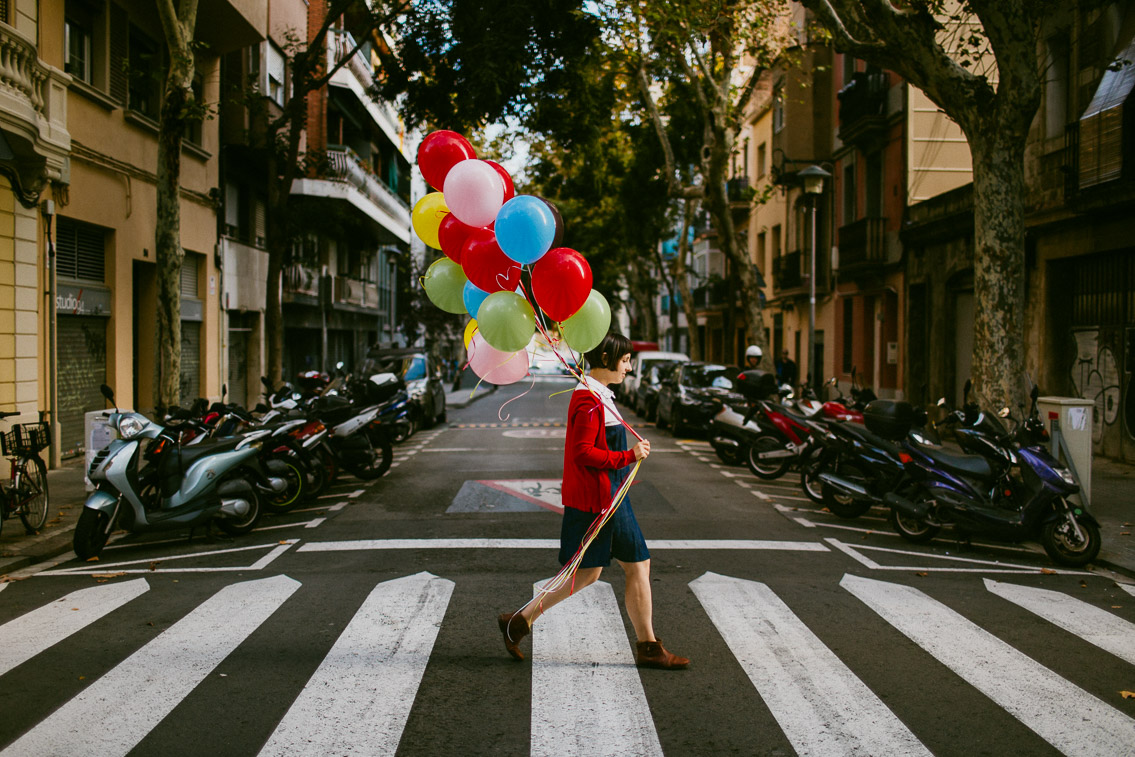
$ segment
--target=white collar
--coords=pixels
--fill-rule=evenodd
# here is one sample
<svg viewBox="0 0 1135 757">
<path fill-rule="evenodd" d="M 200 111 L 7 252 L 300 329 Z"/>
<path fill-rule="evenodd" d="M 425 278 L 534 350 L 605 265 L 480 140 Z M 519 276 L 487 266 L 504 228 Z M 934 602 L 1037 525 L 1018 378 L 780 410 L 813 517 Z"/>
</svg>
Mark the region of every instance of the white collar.
<svg viewBox="0 0 1135 757">
<path fill-rule="evenodd" d="M 581 383 L 574 391 L 592 391 L 604 407 L 604 415 L 605 425 L 610 426 L 621 425 L 622 417 L 615 405 L 615 396 L 613 391 L 607 386 L 588 374 L 585 377 L 586 383 Z"/>
</svg>

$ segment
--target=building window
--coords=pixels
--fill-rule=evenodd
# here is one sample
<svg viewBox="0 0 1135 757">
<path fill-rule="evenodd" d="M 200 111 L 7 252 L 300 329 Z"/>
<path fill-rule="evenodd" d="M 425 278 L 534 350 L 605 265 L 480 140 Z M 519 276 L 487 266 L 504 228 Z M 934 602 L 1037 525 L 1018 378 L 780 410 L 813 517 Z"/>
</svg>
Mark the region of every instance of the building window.
<svg viewBox="0 0 1135 757">
<path fill-rule="evenodd" d="M 160 50 L 156 43 L 136 26 L 131 24 L 129 38 L 129 108 L 134 111 L 156 121 L 159 116 L 160 79 L 163 69 Z"/>
<path fill-rule="evenodd" d="M 197 146 L 201 146 L 203 142 L 203 118 L 193 118 L 185 123 L 184 139 Z M 202 76 L 199 74 L 194 77 L 192 85 L 192 90 L 196 106 L 199 111 L 203 113 L 204 101 L 204 81 Z"/>
<path fill-rule="evenodd" d="M 1069 112 L 1070 49 L 1068 32 L 1064 31 L 1047 39 L 1046 43 L 1047 53 L 1045 64 L 1045 138 L 1059 137 L 1064 134 L 1065 128 L 1070 119 Z"/>
<path fill-rule="evenodd" d="M 853 367 L 853 344 L 854 324 L 853 320 L 854 304 L 853 299 L 849 297 L 843 300 L 843 321 L 842 325 L 843 333 L 842 356 L 842 369 L 844 374 L 849 374 Z"/>
<path fill-rule="evenodd" d="M 785 124 L 784 99 L 784 89 L 783 80 L 774 86 L 772 108 L 772 127 L 774 133 L 779 133 L 783 128 Z"/>
<path fill-rule="evenodd" d="M 767 171 L 767 148 L 765 143 L 761 143 L 757 149 L 756 165 L 758 178 L 764 177 Z"/>
<path fill-rule="evenodd" d="M 56 228 L 56 257 L 57 275 L 65 278 L 96 282 L 105 282 L 105 247 L 106 233 L 103 228 L 64 217 L 59 217 Z"/>
<path fill-rule="evenodd" d="M 843 225 L 849 225 L 858 219 L 857 187 L 856 182 L 856 169 L 853 153 L 845 159 L 843 170 L 842 195 Z"/>
<path fill-rule="evenodd" d="M 75 11 L 74 5 L 69 3 L 67 7 L 64 29 L 65 59 L 65 71 L 73 77 L 89 84 L 92 83 L 92 62 L 91 58 L 92 42 L 92 26 L 89 14 L 80 14 Z"/>
<path fill-rule="evenodd" d="M 781 225 L 776 225 L 772 227 L 771 234 L 771 250 L 774 258 L 781 256 Z"/>
<path fill-rule="evenodd" d="M 266 48 L 266 80 L 264 90 L 265 94 L 278 105 L 283 106 L 286 98 L 285 85 L 286 60 L 282 51 L 269 41 Z"/>
<path fill-rule="evenodd" d="M 879 218 L 883 216 L 884 176 L 884 157 L 882 151 L 878 151 L 867 156 L 866 165 L 866 216 L 872 218 Z"/>
<path fill-rule="evenodd" d="M 759 267 L 765 268 L 767 264 L 766 260 L 767 246 L 767 237 L 766 232 L 759 232 L 757 238 L 756 261 Z"/>
</svg>

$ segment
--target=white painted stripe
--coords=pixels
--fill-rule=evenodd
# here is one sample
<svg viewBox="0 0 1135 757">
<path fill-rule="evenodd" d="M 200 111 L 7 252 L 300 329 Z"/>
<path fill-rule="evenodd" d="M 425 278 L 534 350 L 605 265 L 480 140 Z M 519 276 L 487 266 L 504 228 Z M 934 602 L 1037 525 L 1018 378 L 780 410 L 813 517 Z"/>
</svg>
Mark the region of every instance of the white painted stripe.
<svg viewBox="0 0 1135 757">
<path fill-rule="evenodd" d="M 739 486 L 746 488 L 751 488 L 757 485 L 749 481 L 739 480 L 732 481 Z"/>
<path fill-rule="evenodd" d="M 533 627 L 532 656 L 531 757 L 662 756 L 662 751 L 616 600 L 610 584 L 598 582 L 578 592 L 573 598 L 550 609 Z"/>
<path fill-rule="evenodd" d="M 297 755 L 394 754 L 397 748 L 453 591 L 454 583 L 424 572 L 380 584 L 370 593 L 266 743 L 259 755 Z"/>
<path fill-rule="evenodd" d="M 1135 596 L 1135 585 L 1117 584 L 1121 589 L 1134 596 Z"/>
<path fill-rule="evenodd" d="M 182 700 L 301 585 L 292 579 L 283 575 L 231 585 L 223 589 L 62 706 L 0 754 L 24 757 L 39 755 L 126 755 Z"/>
<path fill-rule="evenodd" d="M 759 490 L 754 489 L 749 492 L 763 501 L 769 501 L 770 497 L 766 494 Z"/>
<path fill-rule="evenodd" d="M 0 676 L 147 591 L 149 587 L 145 578 L 135 580 L 84 589 L 73 592 L 49 604 L 27 613 L 0 626 Z"/>
<path fill-rule="evenodd" d="M 707 573 L 689 585 L 798 754 L 865 755 L 930 755 L 929 751 L 860 679 L 805 625 L 771 589 L 761 583 Z"/>
<path fill-rule="evenodd" d="M 771 497 L 781 500 L 805 502 L 813 502 L 810 498 L 802 496 L 796 496 L 781 494 L 773 492 Z"/>
<path fill-rule="evenodd" d="M 296 527 L 301 526 L 310 528 L 312 523 L 322 522 L 323 519 L 315 519 L 308 521 L 304 521 L 257 527 L 252 531 L 257 533 L 262 532 Z"/>
<path fill-rule="evenodd" d="M 299 540 L 291 539 L 282 544 L 277 542 L 266 544 L 257 545 L 166 556 L 157 559 L 153 557 L 95 565 L 86 563 L 74 568 L 62 568 L 58 570 L 43 573 L 43 575 L 86 575 L 92 573 L 102 573 L 119 572 L 123 568 L 134 565 L 144 565 L 148 573 L 152 564 L 156 563 L 160 566 L 177 561 L 188 560 L 226 554 L 271 549 L 273 553 L 281 553 Z M 247 565 L 230 569 L 247 570 Z"/>
<path fill-rule="evenodd" d="M 8 586 L 8 582 L 2 582 L 4 583 L 0 583 L 0 591 L 3 591 Z"/>
<path fill-rule="evenodd" d="M 559 541 L 548 539 L 471 539 L 414 539 L 358 540 L 323 542 L 310 542 L 298 548 L 300 552 L 364 551 L 410 549 L 559 549 Z M 731 540 L 648 540 L 649 549 L 702 550 L 748 550 L 825 552 L 830 551 L 820 542 L 803 541 Z"/>
<path fill-rule="evenodd" d="M 817 525 L 810 522 L 803 518 L 792 518 L 801 525 L 807 528 L 815 528 Z"/>
<path fill-rule="evenodd" d="M 941 554 L 864 545 L 852 546 L 843 544 L 832 538 L 826 538 L 825 541 L 848 554 L 860 550 L 912 556 L 927 560 L 937 560 L 980 565 L 986 567 L 969 569 L 968 572 L 1021 572 L 1038 573 L 1042 570 L 1065 575 L 1094 575 L 1090 572 L 1065 569 L 1042 568 L 1038 566 L 1010 563 L 1000 561 L 958 557 L 947 554 Z M 884 566 L 875 564 L 876 569 L 889 570 L 964 570 L 947 568 L 943 569 L 908 565 L 900 566 Z M 818 524 L 826 527 L 830 524 Z"/>
<path fill-rule="evenodd" d="M 846 574 L 841 581 L 842 586 L 866 604 L 885 620 L 1064 754 L 1108 756 L 1132 753 L 1135 748 L 1135 721 L 1012 647 L 916 588 Z"/>
<path fill-rule="evenodd" d="M 312 520 L 304 527 L 309 529 L 318 527 L 321 524 L 326 521 L 326 517 L 321 517 Z"/>
<path fill-rule="evenodd" d="M 344 508 L 348 503 L 344 501 L 335 504 L 327 508 L 328 512 L 335 512 L 340 510 Z"/>
<path fill-rule="evenodd" d="M 1063 593 L 1055 591 L 1006 583 L 985 579 L 984 584 L 989 591 L 1014 603 L 1118 657 L 1135 665 L 1135 625 L 1106 611 Z"/>
</svg>

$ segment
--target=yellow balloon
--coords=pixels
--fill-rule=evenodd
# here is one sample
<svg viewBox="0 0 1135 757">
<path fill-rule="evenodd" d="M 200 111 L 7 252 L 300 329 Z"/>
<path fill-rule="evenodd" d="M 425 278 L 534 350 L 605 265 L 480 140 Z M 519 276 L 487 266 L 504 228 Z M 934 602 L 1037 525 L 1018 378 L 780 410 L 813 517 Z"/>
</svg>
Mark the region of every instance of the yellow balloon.
<svg viewBox="0 0 1135 757">
<path fill-rule="evenodd" d="M 476 320 L 472 318 L 465 328 L 464 333 L 464 343 L 467 350 L 468 350 L 474 333 L 478 330 L 478 325 Z"/>
<path fill-rule="evenodd" d="M 440 223 L 449 212 L 442 192 L 433 192 L 420 199 L 413 208 L 412 215 L 412 224 L 415 231 L 425 244 L 435 249 L 441 249 L 438 235 Z"/>
</svg>

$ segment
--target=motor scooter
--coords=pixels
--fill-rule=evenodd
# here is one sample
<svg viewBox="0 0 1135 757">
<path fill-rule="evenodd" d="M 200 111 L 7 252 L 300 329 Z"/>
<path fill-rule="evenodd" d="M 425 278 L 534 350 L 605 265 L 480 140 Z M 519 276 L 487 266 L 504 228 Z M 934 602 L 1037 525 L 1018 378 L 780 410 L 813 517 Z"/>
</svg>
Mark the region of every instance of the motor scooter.
<svg viewBox="0 0 1135 757">
<path fill-rule="evenodd" d="M 115 527 L 135 533 L 197 526 L 215 521 L 221 529 L 236 536 L 251 531 L 261 515 L 261 500 L 253 479 L 262 479 L 273 489 L 285 487 L 284 480 L 270 476 L 259 463 L 259 442 L 238 438 L 182 448 L 172 436 L 163 435 L 164 427 L 135 412 L 121 412 L 116 408 L 106 416 L 120 437 L 96 454 L 87 472 L 96 489 L 88 496 L 76 527 L 73 542 L 75 553 L 83 560 L 99 555 Z M 114 405 L 113 391 L 105 384 L 100 387 L 105 398 Z"/>
</svg>

